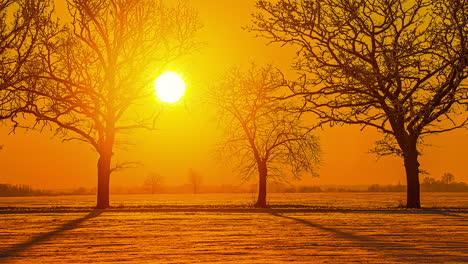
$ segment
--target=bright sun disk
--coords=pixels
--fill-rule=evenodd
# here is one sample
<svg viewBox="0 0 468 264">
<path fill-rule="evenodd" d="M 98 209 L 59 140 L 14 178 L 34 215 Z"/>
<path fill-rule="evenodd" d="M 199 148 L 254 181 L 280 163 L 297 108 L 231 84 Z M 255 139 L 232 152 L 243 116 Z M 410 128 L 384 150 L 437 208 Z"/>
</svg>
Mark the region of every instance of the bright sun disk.
<svg viewBox="0 0 468 264">
<path fill-rule="evenodd" d="M 175 72 L 169 71 L 163 73 L 155 80 L 154 85 L 155 93 L 160 100 L 167 103 L 174 103 L 180 100 L 180 98 L 184 95 L 185 91 L 185 83 L 179 74 Z"/>
</svg>

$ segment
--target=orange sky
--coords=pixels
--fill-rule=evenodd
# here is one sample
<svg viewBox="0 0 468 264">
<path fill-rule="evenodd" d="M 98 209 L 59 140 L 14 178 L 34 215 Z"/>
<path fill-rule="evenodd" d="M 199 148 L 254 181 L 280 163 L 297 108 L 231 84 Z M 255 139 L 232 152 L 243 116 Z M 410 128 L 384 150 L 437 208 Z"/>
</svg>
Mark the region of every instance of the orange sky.
<svg viewBox="0 0 468 264">
<path fill-rule="evenodd" d="M 212 108 L 208 106 L 204 97 L 211 84 L 220 78 L 225 70 L 232 66 L 254 62 L 259 64 L 273 63 L 283 69 L 287 69 L 295 53 L 291 49 L 274 46 L 265 47 L 264 39 L 254 39 L 251 33 L 243 31 L 240 27 L 249 25 L 250 15 L 253 11 L 254 0 L 225 1 L 213 0 L 191 0 L 190 2 L 199 12 L 200 19 L 204 25 L 200 36 L 207 46 L 192 57 L 188 63 L 173 66 L 180 68 L 187 81 L 187 96 L 184 101 L 176 105 L 166 107 L 158 123 L 158 130 L 150 132 L 137 131 L 127 139 L 134 145 L 126 146 L 127 150 L 116 150 L 115 160 L 143 162 L 143 166 L 113 174 L 111 181 L 112 186 L 141 185 L 149 172 L 156 172 L 164 176 L 166 184 L 182 184 L 187 182 L 187 172 L 191 168 L 200 173 L 205 184 L 240 184 L 240 178 L 232 172 L 228 164 L 222 164 L 212 151 L 220 135 Z M 58 188 L 95 187 L 97 154 L 86 144 L 75 142 L 62 143 L 60 138 L 51 138 L 53 133 L 18 130 L 15 135 L 7 135 L 9 129 L 3 126 L 0 130 L 0 144 L 4 145 L 4 149 L 0 152 L 0 183 L 29 184 L 41 188 Z M 300 184 L 337 184 L 341 185 L 378 183 L 383 184 L 405 182 L 402 162 L 397 158 L 381 158 L 378 162 L 376 156 L 367 153 L 378 135 L 374 130 L 361 131 L 356 127 L 344 127 L 318 131 L 324 152 L 323 163 L 319 172 L 320 178 L 304 178 L 302 182 L 292 182 Z M 427 147 L 420 161 L 422 169 L 430 173 L 432 177 L 439 178 L 443 172 L 452 172 L 458 180 L 468 181 L 467 163 L 468 152 L 467 129 L 430 137 L 426 142 L 437 147 Z M 58 10 L 62 10 L 64 6 L 58 5 Z"/>
</svg>

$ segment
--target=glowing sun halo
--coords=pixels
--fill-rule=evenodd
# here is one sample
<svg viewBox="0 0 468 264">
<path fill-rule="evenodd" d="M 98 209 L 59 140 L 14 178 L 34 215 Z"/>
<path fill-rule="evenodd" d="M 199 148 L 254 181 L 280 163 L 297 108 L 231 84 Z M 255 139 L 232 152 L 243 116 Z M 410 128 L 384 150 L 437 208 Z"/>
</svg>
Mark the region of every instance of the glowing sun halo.
<svg viewBox="0 0 468 264">
<path fill-rule="evenodd" d="M 161 74 L 155 81 L 154 85 L 155 93 L 160 100 L 167 103 L 174 103 L 178 101 L 184 95 L 185 91 L 185 84 L 182 78 L 175 72 L 169 71 Z"/>
</svg>

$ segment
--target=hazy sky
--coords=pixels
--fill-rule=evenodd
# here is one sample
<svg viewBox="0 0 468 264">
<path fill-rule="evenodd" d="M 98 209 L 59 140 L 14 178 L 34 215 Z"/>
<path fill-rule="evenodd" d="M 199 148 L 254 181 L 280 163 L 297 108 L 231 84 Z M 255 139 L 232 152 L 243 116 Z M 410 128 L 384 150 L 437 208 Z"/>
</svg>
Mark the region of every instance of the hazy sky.
<svg viewBox="0 0 468 264">
<path fill-rule="evenodd" d="M 141 185 L 149 172 L 156 172 L 164 176 L 166 184 L 182 184 L 187 182 L 188 169 L 192 168 L 203 176 L 204 184 L 240 184 L 240 177 L 232 172 L 229 161 L 219 161 L 213 152 L 214 146 L 220 139 L 220 135 L 213 109 L 209 106 L 204 98 L 212 83 L 217 81 L 229 67 L 254 62 L 259 64 L 272 63 L 283 69 L 288 69 L 294 55 L 293 49 L 274 46 L 265 47 L 265 40 L 253 38 L 253 34 L 244 31 L 240 27 L 250 25 L 250 15 L 254 10 L 254 0 L 227 1 L 211 0 L 191 0 L 190 2 L 198 11 L 203 26 L 200 37 L 207 45 L 183 65 L 179 65 L 187 81 L 188 97 L 182 102 L 173 106 L 166 106 L 159 120 L 157 131 L 147 132 L 140 131 L 129 135 L 126 140 L 132 145 L 123 145 L 115 151 L 114 161 L 140 161 L 142 166 L 113 174 L 111 180 L 113 186 L 130 186 Z M 0 144 L 4 145 L 4 149 L 0 152 L 0 183 L 27 184 L 42 188 L 55 188 L 94 187 L 97 180 L 96 171 L 97 154 L 87 144 L 75 142 L 63 142 L 58 138 L 52 138 L 52 133 L 46 130 L 42 132 L 18 130 L 15 135 L 8 135 L 8 128 L 4 126 L 0 130 Z M 378 162 L 376 156 L 367 153 L 379 135 L 372 129 L 361 131 L 356 127 L 341 127 L 316 131 L 321 139 L 324 155 L 319 178 L 305 177 L 302 182 L 292 182 L 298 184 L 368 184 L 373 183 L 388 184 L 405 183 L 403 164 L 399 158 L 381 158 Z M 435 146 L 426 148 L 420 160 L 421 168 L 438 179 L 444 172 L 452 172 L 458 180 L 468 181 L 468 147 L 468 130 L 460 130 L 428 138 L 425 142 Z M 58 11 L 63 10 L 63 5 L 58 5 Z"/>
</svg>

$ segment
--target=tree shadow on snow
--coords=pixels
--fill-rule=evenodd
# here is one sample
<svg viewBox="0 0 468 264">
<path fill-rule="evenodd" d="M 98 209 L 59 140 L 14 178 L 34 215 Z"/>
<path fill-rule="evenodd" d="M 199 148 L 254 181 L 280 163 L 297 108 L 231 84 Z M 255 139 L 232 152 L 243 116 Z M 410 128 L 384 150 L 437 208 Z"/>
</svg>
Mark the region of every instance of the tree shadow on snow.
<svg viewBox="0 0 468 264">
<path fill-rule="evenodd" d="M 448 260 L 447 257 L 452 261 L 458 261 L 467 260 L 460 256 L 446 255 L 446 253 L 437 254 L 437 251 L 430 251 L 420 248 L 415 247 L 415 245 L 411 245 L 407 243 L 403 244 L 398 242 L 384 241 L 367 236 L 364 236 L 342 231 L 334 228 L 327 227 L 299 218 L 283 215 L 273 211 L 268 212 L 273 216 L 293 220 L 303 224 L 332 234 L 342 239 L 354 242 L 359 246 L 366 250 L 372 251 L 380 255 L 380 254 L 393 261 L 404 263 L 416 263 L 413 261 L 436 261 L 437 258 L 442 258 L 442 260 Z"/>
<path fill-rule="evenodd" d="M 433 214 L 437 214 L 452 217 L 463 218 L 459 220 L 468 221 L 468 211 L 452 211 L 435 209 L 431 208 L 432 209 L 426 209 L 427 212 Z"/>
<path fill-rule="evenodd" d="M 0 264 L 7 259 L 2 260 L 2 258 L 8 258 L 13 257 L 22 252 L 27 250 L 31 247 L 35 245 L 43 243 L 47 241 L 64 232 L 78 228 L 80 224 L 89 219 L 95 218 L 101 214 L 104 210 L 93 210 L 87 214 L 87 215 L 74 220 L 72 220 L 60 226 L 56 229 L 52 231 L 45 233 L 40 234 L 36 236 L 25 242 L 11 246 L 11 247 L 5 250 L 0 252 Z"/>
</svg>

